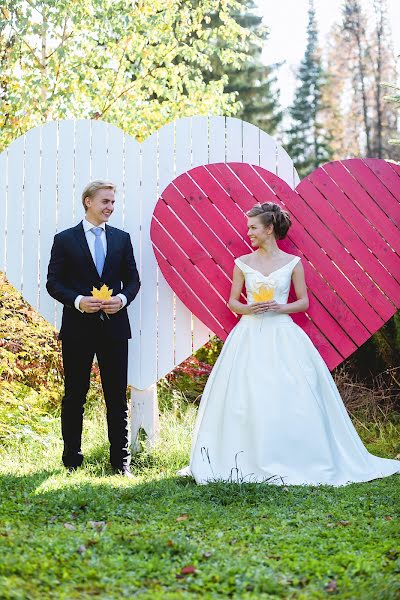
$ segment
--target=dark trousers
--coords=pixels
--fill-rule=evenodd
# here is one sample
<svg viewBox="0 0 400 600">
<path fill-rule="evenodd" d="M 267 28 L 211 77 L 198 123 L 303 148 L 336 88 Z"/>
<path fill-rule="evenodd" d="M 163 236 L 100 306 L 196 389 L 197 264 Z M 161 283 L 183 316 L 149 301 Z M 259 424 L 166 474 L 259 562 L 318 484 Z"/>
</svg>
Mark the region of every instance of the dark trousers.
<svg viewBox="0 0 400 600">
<path fill-rule="evenodd" d="M 110 444 L 110 461 L 113 468 L 120 469 L 130 464 L 130 458 L 128 436 L 128 408 L 126 396 L 127 382 L 128 340 L 120 340 L 106 339 L 99 337 L 98 339 L 62 340 L 62 350 L 65 384 L 65 393 L 62 403 L 61 418 L 62 434 L 64 443 L 63 462 L 66 467 L 77 467 L 82 464 L 83 456 L 81 449 L 81 442 L 84 406 L 90 383 L 90 374 L 93 361 L 96 354 L 100 372 L 107 412 L 108 436 Z"/>
</svg>

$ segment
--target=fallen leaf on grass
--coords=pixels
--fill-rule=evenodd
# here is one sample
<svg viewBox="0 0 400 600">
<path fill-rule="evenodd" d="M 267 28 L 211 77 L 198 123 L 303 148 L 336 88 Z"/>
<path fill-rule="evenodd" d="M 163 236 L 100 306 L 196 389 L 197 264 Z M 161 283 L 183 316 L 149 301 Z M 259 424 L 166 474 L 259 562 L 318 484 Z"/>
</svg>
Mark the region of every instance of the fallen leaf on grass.
<svg viewBox="0 0 400 600">
<path fill-rule="evenodd" d="M 169 547 L 173 547 L 174 546 L 174 542 L 173 541 L 169 539 L 167 542 L 167 546 Z"/>
<path fill-rule="evenodd" d="M 73 524 L 69 523 L 64 523 L 64 528 L 65 528 L 72 531 L 73 530 L 75 530 L 75 526 Z"/>
<path fill-rule="evenodd" d="M 106 527 L 106 522 L 104 521 L 91 521 L 91 520 L 86 523 L 94 529 L 101 531 Z"/>
<path fill-rule="evenodd" d="M 189 517 L 189 515 L 185 513 L 186 514 L 182 514 L 176 518 L 176 521 L 179 522 L 187 520 Z"/>
<path fill-rule="evenodd" d="M 343 526 L 347 526 L 351 524 L 351 522 L 349 522 L 351 521 L 341 520 L 337 522 L 337 524 Z"/>
<path fill-rule="evenodd" d="M 336 592 L 337 590 L 337 583 L 335 579 L 333 579 L 329 581 L 329 583 L 325 586 L 325 590 L 329 593 Z"/>
<path fill-rule="evenodd" d="M 187 565 L 189 566 L 182 567 L 180 573 L 177 574 L 176 577 L 178 579 L 185 577 L 187 575 L 195 574 L 196 572 L 196 568 L 192 565 Z"/>
<path fill-rule="evenodd" d="M 392 521 L 393 519 L 393 517 L 389 516 L 384 516 L 384 519 L 388 521 Z"/>
</svg>

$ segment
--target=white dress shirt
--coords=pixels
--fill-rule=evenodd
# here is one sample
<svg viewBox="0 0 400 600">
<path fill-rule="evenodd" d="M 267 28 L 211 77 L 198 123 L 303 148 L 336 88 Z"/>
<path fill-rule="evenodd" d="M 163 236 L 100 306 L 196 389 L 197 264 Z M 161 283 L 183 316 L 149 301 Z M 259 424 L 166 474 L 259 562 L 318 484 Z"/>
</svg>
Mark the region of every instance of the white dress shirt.
<svg viewBox="0 0 400 600">
<path fill-rule="evenodd" d="M 91 223 L 84 217 L 82 222 L 88 245 L 94 264 L 95 262 L 95 234 L 90 230 L 95 227 L 99 227 L 103 230 L 100 236 L 100 239 L 103 245 L 105 257 L 107 253 L 107 242 L 105 228 L 105 222 L 97 226 Z M 76 309 L 81 312 L 85 312 L 80 309 L 79 304 L 84 295 L 78 295 L 75 300 L 74 304 Z M 127 303 L 127 297 L 121 293 L 116 295 L 121 299 L 122 303 L 121 308 L 123 308 Z"/>
</svg>

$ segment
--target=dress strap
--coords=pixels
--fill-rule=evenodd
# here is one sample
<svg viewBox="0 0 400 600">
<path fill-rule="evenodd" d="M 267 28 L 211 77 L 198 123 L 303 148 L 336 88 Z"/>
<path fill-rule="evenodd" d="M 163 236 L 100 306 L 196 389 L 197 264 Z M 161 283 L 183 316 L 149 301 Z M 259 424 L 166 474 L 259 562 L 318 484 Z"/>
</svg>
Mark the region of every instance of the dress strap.
<svg viewBox="0 0 400 600">
<path fill-rule="evenodd" d="M 253 268 L 252 270 L 248 265 L 238 258 L 237 257 L 234 261 L 234 262 L 244 274 L 245 273 L 253 272 Z"/>
</svg>

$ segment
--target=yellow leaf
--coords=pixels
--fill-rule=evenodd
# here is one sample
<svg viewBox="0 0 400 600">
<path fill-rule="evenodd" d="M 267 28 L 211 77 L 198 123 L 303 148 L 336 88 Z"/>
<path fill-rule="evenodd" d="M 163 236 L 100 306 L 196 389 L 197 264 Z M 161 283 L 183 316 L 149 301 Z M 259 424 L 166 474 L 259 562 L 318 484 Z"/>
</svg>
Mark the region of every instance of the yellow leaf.
<svg viewBox="0 0 400 600">
<path fill-rule="evenodd" d="M 273 300 L 274 296 L 274 288 L 272 287 L 267 287 L 263 285 L 258 288 L 258 291 L 253 293 L 253 300 L 256 302 L 263 302 Z"/>
<path fill-rule="evenodd" d="M 103 286 L 99 289 L 98 289 L 94 287 L 93 288 L 91 293 L 93 297 L 102 300 L 107 300 L 111 298 L 112 296 L 113 290 L 108 288 L 104 283 Z"/>
</svg>

